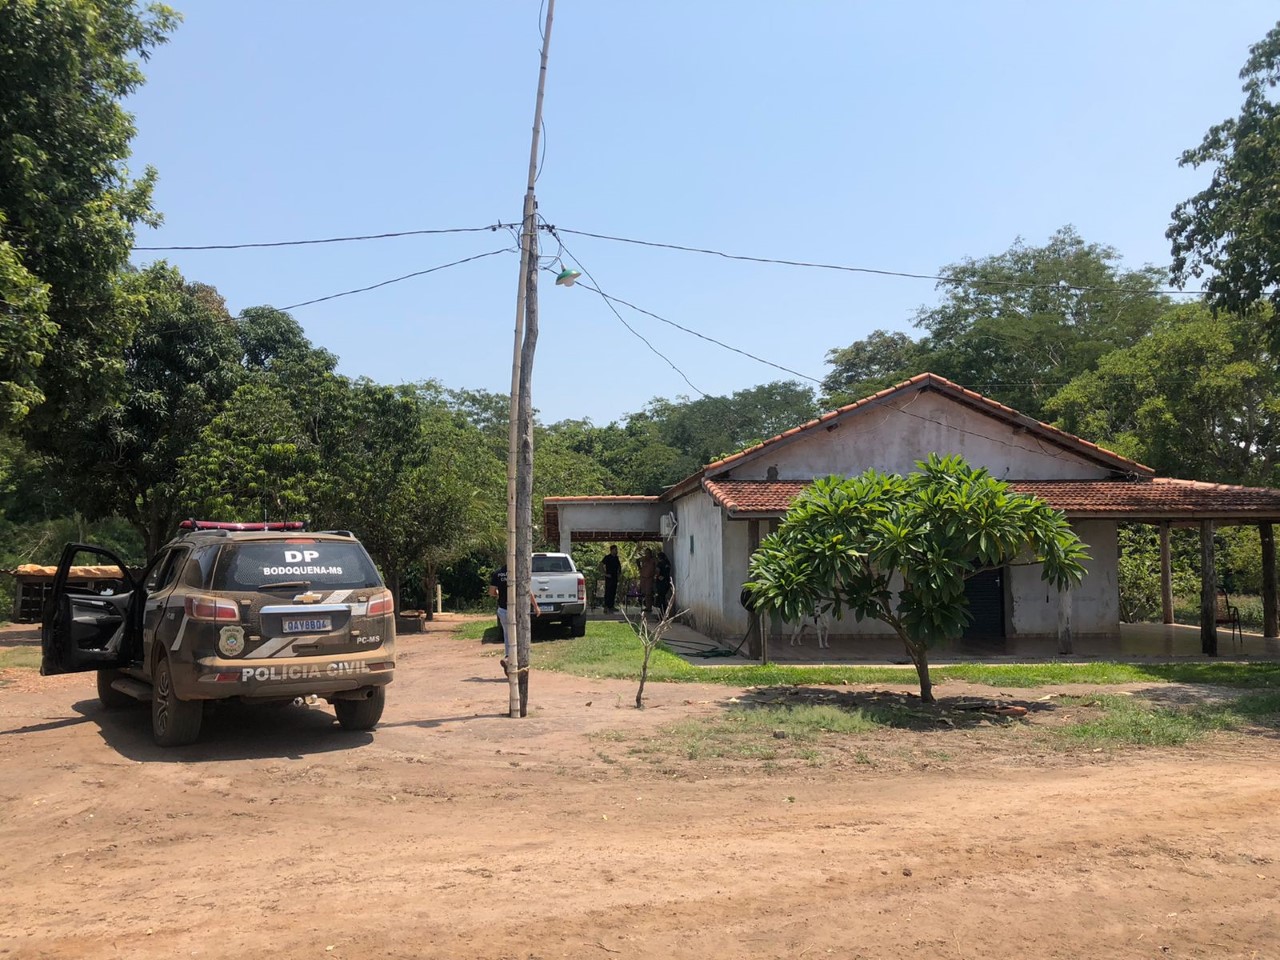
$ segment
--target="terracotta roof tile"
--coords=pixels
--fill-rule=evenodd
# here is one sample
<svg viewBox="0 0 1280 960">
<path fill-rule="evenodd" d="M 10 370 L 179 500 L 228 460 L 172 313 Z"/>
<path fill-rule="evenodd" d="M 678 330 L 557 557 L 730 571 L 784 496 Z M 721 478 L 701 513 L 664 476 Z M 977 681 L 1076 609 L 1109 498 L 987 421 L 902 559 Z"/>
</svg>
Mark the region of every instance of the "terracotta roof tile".
<svg viewBox="0 0 1280 960">
<path fill-rule="evenodd" d="M 1036 495 L 1069 516 L 1126 519 L 1173 520 L 1216 519 L 1280 520 L 1280 490 L 1248 487 L 1164 478 L 1129 480 L 1080 481 L 1009 481 L 1015 491 Z M 785 512 L 791 502 L 810 482 L 802 480 L 757 481 L 706 479 L 702 485 L 716 502 L 732 515 L 775 515 Z"/>
</svg>

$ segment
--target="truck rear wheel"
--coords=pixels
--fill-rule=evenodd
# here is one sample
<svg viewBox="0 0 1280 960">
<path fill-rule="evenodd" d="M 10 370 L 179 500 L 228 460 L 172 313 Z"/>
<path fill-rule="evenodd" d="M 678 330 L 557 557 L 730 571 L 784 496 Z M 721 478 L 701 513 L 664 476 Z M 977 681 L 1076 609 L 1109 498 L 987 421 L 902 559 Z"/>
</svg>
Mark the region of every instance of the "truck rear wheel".
<svg viewBox="0 0 1280 960">
<path fill-rule="evenodd" d="M 156 661 L 152 707 L 153 740 L 156 744 L 163 747 L 183 746 L 192 743 L 199 737 L 203 713 L 203 703 L 199 701 L 187 701 L 179 699 L 174 692 L 170 662 L 166 654 L 161 653 Z"/>
<path fill-rule="evenodd" d="M 374 728 L 381 718 L 385 705 L 385 686 L 372 687 L 372 696 L 360 700 L 337 699 L 332 702 L 339 725 L 345 730 L 366 731 Z"/>
<path fill-rule="evenodd" d="M 570 622 L 570 635 L 573 637 L 581 637 L 585 636 L 587 621 L 586 615 L 580 615 L 572 618 Z"/>
</svg>

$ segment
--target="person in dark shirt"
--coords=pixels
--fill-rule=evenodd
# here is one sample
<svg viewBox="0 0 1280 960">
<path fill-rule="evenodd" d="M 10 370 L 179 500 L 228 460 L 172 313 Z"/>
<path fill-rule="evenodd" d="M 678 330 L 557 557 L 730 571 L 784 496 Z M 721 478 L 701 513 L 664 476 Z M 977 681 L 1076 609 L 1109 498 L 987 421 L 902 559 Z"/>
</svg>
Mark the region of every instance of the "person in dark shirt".
<svg viewBox="0 0 1280 960">
<path fill-rule="evenodd" d="M 672 588 L 672 568 L 670 560 L 663 550 L 659 550 L 656 559 L 655 597 L 660 616 L 666 616 Z"/>
<path fill-rule="evenodd" d="M 609 553 L 601 560 L 601 566 L 604 570 L 604 607 L 606 612 L 613 613 L 616 608 L 616 598 L 621 568 L 621 564 L 618 554 L 618 549 L 617 545 L 611 545 Z"/>
<path fill-rule="evenodd" d="M 504 649 L 509 656 L 512 652 L 510 645 L 508 610 L 508 575 L 507 568 L 504 564 L 493 572 L 490 579 L 489 594 L 497 599 L 497 615 L 503 631 Z M 540 609 L 537 603 L 536 598 L 531 589 L 530 594 L 532 612 L 534 616 L 540 615 Z M 506 656 L 499 661 L 505 673 L 508 673 L 508 660 Z"/>
</svg>

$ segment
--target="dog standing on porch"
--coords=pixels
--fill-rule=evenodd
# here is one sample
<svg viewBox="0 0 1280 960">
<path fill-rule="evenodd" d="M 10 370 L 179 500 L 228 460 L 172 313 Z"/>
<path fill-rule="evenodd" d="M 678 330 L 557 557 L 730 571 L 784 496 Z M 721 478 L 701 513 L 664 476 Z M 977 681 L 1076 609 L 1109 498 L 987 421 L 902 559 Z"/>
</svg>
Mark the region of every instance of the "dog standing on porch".
<svg viewBox="0 0 1280 960">
<path fill-rule="evenodd" d="M 829 648 L 830 612 L 816 608 L 811 613 L 793 624 L 789 644 L 793 646 L 802 645 L 803 635 L 806 629 L 812 627 L 818 639 L 818 648 L 823 649 Z"/>
</svg>

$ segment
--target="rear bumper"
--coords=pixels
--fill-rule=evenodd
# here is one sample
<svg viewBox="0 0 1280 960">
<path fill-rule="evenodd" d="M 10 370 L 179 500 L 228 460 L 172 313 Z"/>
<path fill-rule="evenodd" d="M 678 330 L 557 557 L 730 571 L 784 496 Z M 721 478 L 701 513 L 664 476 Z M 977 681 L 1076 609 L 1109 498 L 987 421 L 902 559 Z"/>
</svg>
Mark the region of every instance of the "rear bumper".
<svg viewBox="0 0 1280 960">
<path fill-rule="evenodd" d="M 585 603 L 564 603 L 559 610 L 543 613 L 536 617 L 530 617 L 535 622 L 547 622 L 565 619 L 585 614 Z"/>
<path fill-rule="evenodd" d="M 275 698 L 327 694 L 389 684 L 394 675 L 394 647 L 385 644 L 376 650 L 325 657 L 300 657 L 255 659 L 227 659 L 214 656 L 201 658 L 172 672 L 175 692 L 180 699 L 193 700 L 240 698 Z"/>
</svg>

